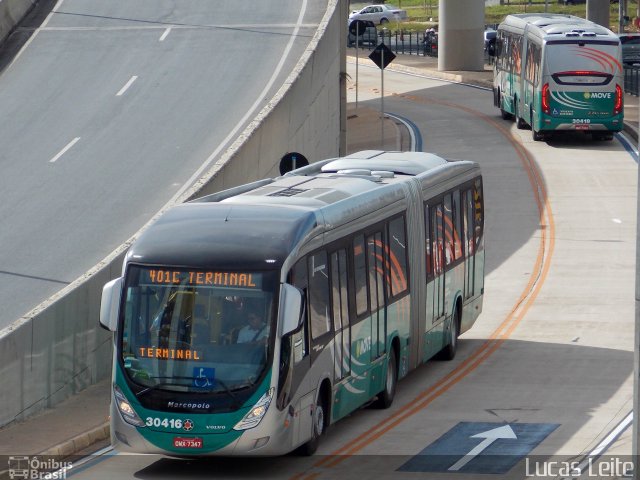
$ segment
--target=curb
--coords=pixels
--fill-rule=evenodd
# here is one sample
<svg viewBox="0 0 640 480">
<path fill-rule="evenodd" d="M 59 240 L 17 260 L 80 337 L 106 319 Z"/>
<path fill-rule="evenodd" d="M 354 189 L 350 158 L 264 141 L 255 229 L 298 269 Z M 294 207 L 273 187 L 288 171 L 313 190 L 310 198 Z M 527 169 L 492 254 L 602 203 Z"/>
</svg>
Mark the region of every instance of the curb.
<svg viewBox="0 0 640 480">
<path fill-rule="evenodd" d="M 74 455 L 100 441 L 108 439 L 110 436 L 110 430 L 109 421 L 102 424 L 61 443 L 45 450 L 37 455 L 42 456 L 57 456 L 64 458 Z"/>
</svg>

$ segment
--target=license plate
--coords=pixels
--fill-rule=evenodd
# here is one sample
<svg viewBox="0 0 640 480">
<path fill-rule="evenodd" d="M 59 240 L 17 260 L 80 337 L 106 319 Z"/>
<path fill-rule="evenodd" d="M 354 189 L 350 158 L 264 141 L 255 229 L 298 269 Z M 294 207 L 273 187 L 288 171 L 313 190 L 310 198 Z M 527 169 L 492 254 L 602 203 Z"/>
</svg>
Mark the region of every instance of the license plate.
<svg viewBox="0 0 640 480">
<path fill-rule="evenodd" d="M 577 124 L 579 125 L 575 125 L 575 129 L 578 130 L 589 130 L 589 125 L 585 124 Z"/>
<path fill-rule="evenodd" d="M 195 437 L 191 438 L 179 437 L 174 437 L 173 442 L 173 446 L 176 448 L 195 449 L 199 449 L 203 448 L 203 442 L 202 438 Z"/>
</svg>

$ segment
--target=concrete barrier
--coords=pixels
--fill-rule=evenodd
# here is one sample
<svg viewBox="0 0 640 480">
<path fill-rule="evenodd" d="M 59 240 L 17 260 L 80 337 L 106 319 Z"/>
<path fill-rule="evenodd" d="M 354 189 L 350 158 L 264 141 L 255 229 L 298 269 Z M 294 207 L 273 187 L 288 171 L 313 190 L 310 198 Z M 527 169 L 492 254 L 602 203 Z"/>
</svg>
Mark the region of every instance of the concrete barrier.
<svg viewBox="0 0 640 480">
<path fill-rule="evenodd" d="M 46 408 L 51 407 L 92 384 L 109 377 L 111 373 L 112 335 L 98 326 L 100 300 L 103 284 L 121 274 L 122 262 L 127 249 L 145 227 L 83 276 L 0 332 L 0 377 L 4 386 L 0 391 L 0 426 L 21 420 Z M 176 203 L 244 183 L 250 180 L 277 175 L 280 158 L 290 151 L 299 151 L 312 161 L 339 155 L 344 150 L 346 113 L 344 86 L 346 31 L 343 19 L 344 0 L 329 0 L 327 11 L 308 48 L 284 84 L 269 103 L 214 165 L 189 189 L 176 199 Z M 168 204 L 154 219 L 172 205 Z M 9 0 L 0 0 L 0 7 Z"/>
<path fill-rule="evenodd" d="M 17 24 L 29 11 L 34 5 L 36 0 L 0 0 L 0 43 L 6 39 L 6 38 Z"/>
</svg>

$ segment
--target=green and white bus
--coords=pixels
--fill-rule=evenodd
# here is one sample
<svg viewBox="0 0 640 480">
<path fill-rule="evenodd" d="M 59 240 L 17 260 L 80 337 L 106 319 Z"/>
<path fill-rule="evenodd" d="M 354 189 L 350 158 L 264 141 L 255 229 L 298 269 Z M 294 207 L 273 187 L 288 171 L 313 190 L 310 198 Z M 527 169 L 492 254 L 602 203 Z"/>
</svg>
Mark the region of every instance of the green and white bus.
<svg viewBox="0 0 640 480">
<path fill-rule="evenodd" d="M 437 354 L 448 360 L 455 355 L 459 334 L 471 328 L 481 311 L 484 287 L 484 207 L 481 168 L 472 161 L 448 161 L 430 153 L 365 151 L 348 156 L 321 161 L 271 179 L 264 179 L 182 204 L 167 211 L 133 243 L 124 260 L 122 276 L 104 286 L 100 316 L 100 325 L 115 332 L 111 413 L 111 442 L 117 450 L 172 455 L 280 455 L 297 449 L 303 454 L 313 454 L 326 427 L 372 401 L 384 409 L 393 403 L 397 380 Z"/>
<path fill-rule="evenodd" d="M 556 14 L 533 13 L 508 15 L 498 27 L 495 49 L 494 78 L 494 105 L 499 108 L 504 119 L 514 118 L 518 128 L 530 127 L 534 141 L 542 140 L 546 134 L 573 131 L 580 131 L 592 134 L 594 139 L 611 140 L 614 133 L 623 129 L 624 76 L 619 38 L 611 31 L 597 24 L 575 16 Z"/>
</svg>

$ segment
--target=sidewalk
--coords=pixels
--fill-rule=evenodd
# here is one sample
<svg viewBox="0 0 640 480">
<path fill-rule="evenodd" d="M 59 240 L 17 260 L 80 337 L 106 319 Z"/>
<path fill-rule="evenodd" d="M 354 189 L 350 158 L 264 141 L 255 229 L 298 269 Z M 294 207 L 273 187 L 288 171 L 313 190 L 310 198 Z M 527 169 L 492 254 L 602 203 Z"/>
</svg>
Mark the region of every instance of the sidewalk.
<svg viewBox="0 0 640 480">
<path fill-rule="evenodd" d="M 53 408 L 22 422 L 0 429 L 0 455 L 45 455 L 68 456 L 97 449 L 108 444 L 109 432 L 108 420 L 110 396 L 110 380 L 104 380 Z M 489 68 L 479 72 L 438 72 L 436 58 L 399 55 L 387 69 L 414 73 L 491 88 L 493 74 Z M 347 125 L 348 152 L 366 149 L 380 149 L 380 115 L 378 111 L 360 107 L 357 112 L 349 105 Z M 409 135 L 405 126 L 387 117 L 385 127 L 384 149 L 408 150 Z M 625 99 L 625 130 L 637 143 L 638 137 L 638 98 L 628 95 Z M 0 478 L 7 478 L 7 464 L 0 464 Z M 366 49 L 360 51 L 360 61 L 369 62 Z M 355 50 L 348 49 L 349 61 L 355 61 Z M 500 115 L 496 108 L 496 116 Z"/>
</svg>

